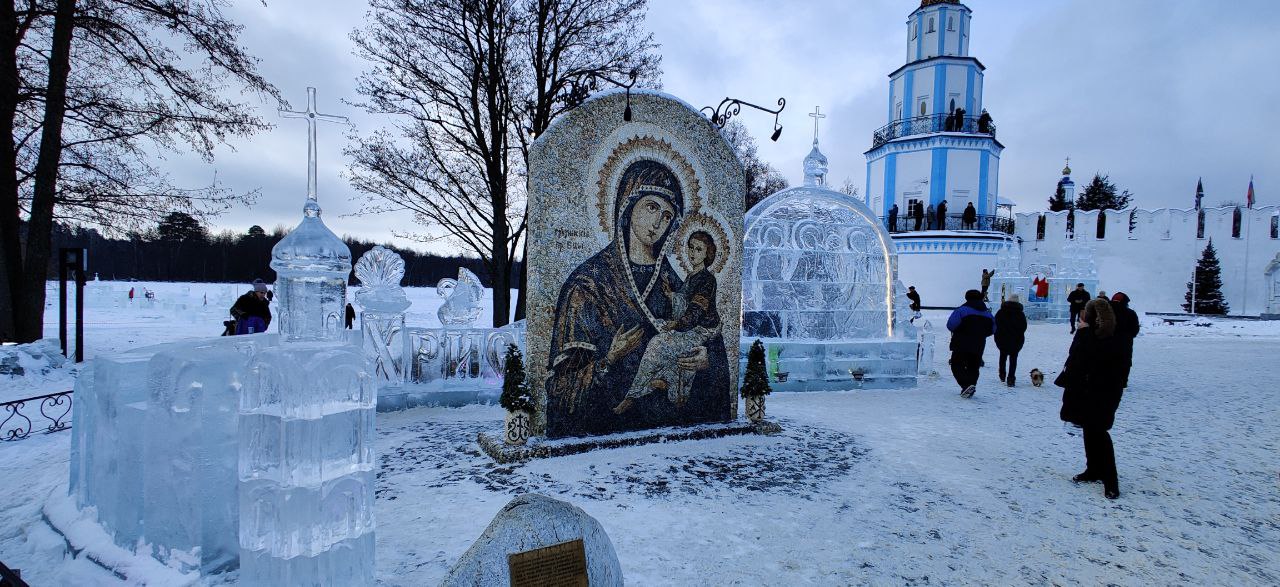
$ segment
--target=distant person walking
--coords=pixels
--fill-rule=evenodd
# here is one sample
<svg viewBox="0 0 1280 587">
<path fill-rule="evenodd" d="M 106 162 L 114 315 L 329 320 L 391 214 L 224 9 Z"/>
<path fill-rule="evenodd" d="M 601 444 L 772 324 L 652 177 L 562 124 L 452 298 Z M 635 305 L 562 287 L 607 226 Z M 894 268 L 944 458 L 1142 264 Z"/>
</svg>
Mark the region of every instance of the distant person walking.
<svg viewBox="0 0 1280 587">
<path fill-rule="evenodd" d="M 255 279 L 252 289 L 239 297 L 230 309 L 230 313 L 233 317 L 232 324 L 228 324 L 229 330 L 236 335 L 266 332 L 272 319 L 267 296 L 268 289 L 265 283 L 260 279 Z"/>
<path fill-rule="evenodd" d="M 1125 366 L 1123 344 L 1116 334 L 1116 318 L 1110 302 L 1105 300 L 1093 300 L 1088 302 L 1081 316 L 1062 372 L 1054 383 L 1064 388 L 1060 418 L 1081 428 L 1086 459 L 1086 470 L 1071 479 L 1077 483 L 1101 481 L 1104 485 L 1104 497 L 1115 500 L 1119 495 L 1117 471 L 1112 440 L 1109 434 L 1123 391 Z"/>
<path fill-rule="evenodd" d="M 924 206 L 921 201 L 917 201 L 912 208 L 912 212 L 914 216 L 914 231 L 921 231 L 923 221 L 925 216 L 925 211 Z"/>
<path fill-rule="evenodd" d="M 1014 387 L 1017 369 L 1018 355 L 1025 343 L 1025 334 L 1027 327 L 1027 320 L 1019 296 L 1015 293 L 1002 303 L 994 318 L 995 322 L 995 330 L 994 341 L 999 351 L 999 362 L 998 373 L 1000 380 L 1010 387 Z"/>
<path fill-rule="evenodd" d="M 976 209 L 970 201 L 967 205 L 962 214 L 962 218 L 963 228 L 971 230 L 975 228 L 977 218 Z"/>
<path fill-rule="evenodd" d="M 946 220 L 947 216 L 947 200 L 942 200 L 937 207 L 937 218 L 936 225 L 938 230 L 947 230 L 947 224 Z"/>
<path fill-rule="evenodd" d="M 130 303 L 132 302 L 135 296 L 135 288 L 131 287 L 128 293 L 128 298 Z"/>
<path fill-rule="evenodd" d="M 1077 283 L 1075 290 L 1069 293 L 1067 300 L 1069 305 L 1071 333 L 1075 333 L 1077 328 L 1077 323 L 1080 315 L 1091 298 L 1091 294 L 1086 290 L 1083 283 Z"/>
<path fill-rule="evenodd" d="M 891 232 L 897 232 L 897 222 L 899 211 L 897 204 L 895 203 L 890 210 L 888 216 L 888 230 Z"/>
<path fill-rule="evenodd" d="M 354 320 L 356 316 L 355 310 L 351 303 L 347 303 L 345 310 L 345 329 L 352 329 Z"/>
<path fill-rule="evenodd" d="M 957 384 L 961 387 L 961 397 L 970 398 L 975 394 L 986 339 L 995 333 L 995 320 L 982 300 L 981 291 L 970 289 L 965 294 L 965 303 L 953 311 L 948 320 L 947 327 L 952 334 L 949 348 L 953 352 L 949 363 Z"/>
</svg>

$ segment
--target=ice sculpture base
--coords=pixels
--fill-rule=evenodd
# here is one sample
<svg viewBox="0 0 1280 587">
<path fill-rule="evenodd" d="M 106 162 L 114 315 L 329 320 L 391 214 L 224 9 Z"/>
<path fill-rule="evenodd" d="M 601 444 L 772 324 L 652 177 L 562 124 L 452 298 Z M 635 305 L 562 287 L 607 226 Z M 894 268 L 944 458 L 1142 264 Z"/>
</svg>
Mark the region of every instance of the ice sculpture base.
<svg viewBox="0 0 1280 587">
<path fill-rule="evenodd" d="M 761 339 L 766 346 L 772 391 L 828 391 L 862 389 L 895 389 L 916 387 L 917 381 L 919 344 L 914 340 L 799 341 L 776 339 Z M 741 343 L 740 364 L 741 373 L 745 374 L 746 357 L 753 340 L 744 337 Z M 852 374 L 859 369 L 862 375 L 860 381 Z M 779 381 L 778 373 L 785 373 L 785 381 Z"/>
<path fill-rule="evenodd" d="M 573 437 L 548 440 L 544 437 L 531 437 L 527 444 L 515 446 L 506 444 L 502 432 L 496 429 L 491 435 L 484 432 L 479 433 L 477 440 L 482 450 L 498 463 L 515 463 L 537 458 L 546 458 L 576 454 L 597 450 L 672 441 L 695 440 L 747 434 L 760 434 L 769 435 L 782 433 L 782 426 L 768 420 L 754 423 L 743 419 L 729 422 L 702 424 L 691 426 L 658 428 L 588 437 Z"/>
</svg>

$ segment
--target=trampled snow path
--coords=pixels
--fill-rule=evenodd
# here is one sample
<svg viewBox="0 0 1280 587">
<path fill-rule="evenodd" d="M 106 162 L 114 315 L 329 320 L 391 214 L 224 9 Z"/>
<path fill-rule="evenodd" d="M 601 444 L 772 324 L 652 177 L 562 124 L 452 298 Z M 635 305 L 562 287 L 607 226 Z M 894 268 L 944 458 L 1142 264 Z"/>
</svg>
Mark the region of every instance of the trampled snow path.
<svg viewBox="0 0 1280 587">
<path fill-rule="evenodd" d="M 997 388 L 992 345 L 977 396 L 966 402 L 946 374 L 914 390 L 772 395 L 768 409 L 787 429 L 778 437 L 738 437 L 631 447 L 505 466 L 493 464 L 473 444 L 476 431 L 500 426 L 499 408 L 425 409 L 379 415 L 378 578 L 385 585 L 434 585 L 513 494 L 533 490 L 575 503 L 602 522 L 617 549 L 629 585 L 807 584 L 1182 584 L 1263 585 L 1280 584 L 1280 380 L 1280 328 L 1257 325 L 1237 334 L 1224 322 L 1211 327 L 1152 328 L 1138 340 L 1133 377 L 1113 429 L 1123 495 L 1115 503 L 1103 499 L 1101 485 L 1074 486 L 1068 478 L 1083 468 L 1082 444 L 1057 419 L 1060 389 L 1030 387 L 1025 374 L 1033 367 L 1056 373 L 1069 342 L 1064 325 L 1034 325 L 1021 360 L 1018 388 Z M 66 487 L 68 435 L 63 433 L 0 445 L 0 471 L 11 489 L 0 493 L 0 559 L 36 584 L 111 584 L 118 581 L 90 563 L 61 556 L 59 540 L 39 520 L 39 505 L 49 491 Z"/>
</svg>

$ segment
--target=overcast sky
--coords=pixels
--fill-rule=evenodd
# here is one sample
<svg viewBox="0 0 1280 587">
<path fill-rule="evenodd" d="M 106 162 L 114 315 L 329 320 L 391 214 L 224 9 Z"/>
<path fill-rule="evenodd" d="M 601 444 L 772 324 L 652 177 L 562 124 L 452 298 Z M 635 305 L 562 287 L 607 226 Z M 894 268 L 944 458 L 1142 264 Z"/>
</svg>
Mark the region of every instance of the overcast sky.
<svg viewBox="0 0 1280 587">
<path fill-rule="evenodd" d="M 1191 206 L 1197 178 L 1203 176 L 1208 206 L 1227 200 L 1242 201 L 1252 173 L 1260 205 L 1280 204 L 1280 81 L 1273 58 L 1280 53 L 1280 17 L 1268 1 L 1198 2 L 1187 0 L 968 0 L 973 13 L 970 53 L 986 66 L 984 103 L 996 122 L 1004 147 L 999 190 L 1022 211 L 1043 210 L 1067 155 L 1079 185 L 1099 170 L 1133 194 L 1139 207 Z M 873 131 L 885 124 L 889 73 L 906 61 L 905 17 L 920 4 L 914 0 L 831 0 L 804 2 L 748 0 L 650 0 L 647 23 L 661 47 L 664 90 L 696 105 L 714 105 L 727 95 L 766 106 L 785 96 L 784 133 L 777 143 L 768 142 L 772 116 L 745 110 L 740 118 L 761 141 L 761 154 L 795 184 L 802 180 L 801 163 L 812 139 L 812 110 L 816 104 L 826 114 L 820 136 L 835 186 L 848 178 L 861 189 L 866 180 L 865 156 Z M 317 86 L 320 112 L 349 116 L 356 131 L 377 127 L 380 121 L 343 102 L 357 100 L 354 80 L 365 65 L 354 55 L 348 32 L 363 21 L 367 6 L 361 1 L 271 0 L 265 8 L 256 2 L 238 1 L 228 14 L 245 25 L 242 41 L 261 61 L 261 72 L 280 88 L 296 109 L 305 108 L 305 87 Z M 257 104 L 277 128 L 219 151 L 213 165 L 178 157 L 170 162 L 177 179 L 197 185 L 213 178 L 236 190 L 262 189 L 261 199 L 250 209 L 236 209 L 214 220 L 216 229 L 297 224 L 306 186 L 306 123 L 276 117 L 274 104 Z M 384 242 L 393 231 L 414 232 L 411 217 L 353 216 L 360 199 L 342 178 L 347 128 L 321 124 L 319 195 L 327 223 L 337 232 Z"/>
</svg>

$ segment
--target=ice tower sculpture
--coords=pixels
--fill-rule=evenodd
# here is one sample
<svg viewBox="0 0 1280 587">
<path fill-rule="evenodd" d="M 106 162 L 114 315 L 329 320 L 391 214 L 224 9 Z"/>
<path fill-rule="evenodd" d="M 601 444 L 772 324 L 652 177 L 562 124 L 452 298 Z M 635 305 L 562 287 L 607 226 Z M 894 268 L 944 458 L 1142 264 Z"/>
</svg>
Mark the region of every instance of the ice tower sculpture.
<svg viewBox="0 0 1280 587">
<path fill-rule="evenodd" d="M 848 389 L 856 371 L 858 386 L 898 387 L 914 385 L 917 368 L 917 340 L 906 306 L 905 290 L 897 281 L 895 244 L 864 202 L 826 187 L 827 159 L 818 148 L 816 115 L 813 147 L 804 162 L 805 185 L 784 189 L 765 198 L 746 213 L 743 270 L 743 356 L 756 337 L 764 340 L 769 349 L 778 390 Z"/>
<path fill-rule="evenodd" d="M 362 309 L 361 320 L 362 340 L 368 356 L 373 357 L 374 374 L 382 388 L 397 389 L 405 385 L 408 368 L 409 344 L 405 327 L 405 312 L 411 304 L 400 284 L 404 274 L 404 262 L 398 254 L 381 246 L 376 246 L 360 258 L 356 265 L 355 272 L 362 286 L 355 296 L 357 305 Z"/>
<path fill-rule="evenodd" d="M 258 352 L 239 404 L 239 491 L 241 583 L 252 585 L 372 585 L 374 557 L 374 463 L 372 450 L 376 396 L 362 349 L 346 342 L 339 322 L 345 309 L 347 279 L 352 267 L 350 249 L 324 225 L 316 195 L 316 120 L 342 121 L 346 119 L 316 113 L 314 88 L 308 88 L 308 109 L 304 112 L 282 112 L 282 116 L 307 118 L 309 130 L 308 191 L 302 222 L 273 249 L 271 266 L 277 273 L 276 287 L 280 301 L 281 345 Z"/>
</svg>

